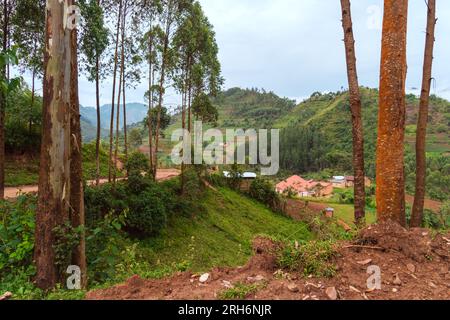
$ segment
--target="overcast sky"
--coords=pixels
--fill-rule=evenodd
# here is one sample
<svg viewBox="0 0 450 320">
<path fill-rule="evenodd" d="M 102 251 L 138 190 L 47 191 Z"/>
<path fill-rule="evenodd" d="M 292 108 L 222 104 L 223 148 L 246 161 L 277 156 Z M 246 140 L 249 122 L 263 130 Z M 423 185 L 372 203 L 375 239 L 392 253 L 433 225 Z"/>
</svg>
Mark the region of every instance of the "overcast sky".
<svg viewBox="0 0 450 320">
<path fill-rule="evenodd" d="M 200 0 L 209 19 L 214 26 L 220 51 L 220 59 L 225 80 L 225 88 L 238 87 L 248 88 L 256 87 L 274 91 L 276 94 L 300 100 L 316 91 L 335 91 L 347 86 L 345 58 L 341 21 L 340 0 Z M 352 8 L 360 84 L 365 86 L 378 87 L 383 0 L 352 0 Z M 421 78 L 425 37 L 426 15 L 426 6 L 424 0 L 410 0 L 408 36 L 408 77 L 407 86 L 409 91 L 421 87 Z M 436 80 L 432 92 L 450 99 L 450 0 L 438 1 L 437 13 L 440 18 L 437 27 L 434 69 L 433 75 Z M 95 106 L 95 87 L 82 79 L 80 84 L 81 104 Z M 128 94 L 128 101 L 133 102 L 142 102 L 145 90 L 145 84 Z M 102 103 L 110 103 L 111 87 L 109 82 L 103 85 Z M 166 103 L 179 104 L 176 94 L 167 94 Z"/>
</svg>

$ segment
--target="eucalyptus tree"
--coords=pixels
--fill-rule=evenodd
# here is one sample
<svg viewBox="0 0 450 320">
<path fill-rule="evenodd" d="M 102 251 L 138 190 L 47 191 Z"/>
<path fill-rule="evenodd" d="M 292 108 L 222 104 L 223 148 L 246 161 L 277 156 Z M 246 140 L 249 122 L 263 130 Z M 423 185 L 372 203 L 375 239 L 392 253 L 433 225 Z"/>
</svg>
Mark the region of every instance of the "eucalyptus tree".
<svg viewBox="0 0 450 320">
<path fill-rule="evenodd" d="M 11 0 L 2 0 L 0 9 L 2 13 L 1 20 L 1 27 L 0 29 L 2 37 L 2 57 L 5 58 L 0 65 L 0 77 L 3 83 L 9 82 L 10 76 L 9 74 L 10 70 L 10 59 L 7 57 L 12 57 L 12 55 L 8 54 L 11 42 L 11 18 L 14 14 L 15 5 L 15 1 Z M 5 158 L 5 115 L 7 99 L 6 100 L 5 87 L 0 92 L 0 199 L 4 199 Z"/>
<path fill-rule="evenodd" d="M 100 175 L 100 151 L 101 129 L 100 94 L 100 82 L 107 76 L 107 69 L 102 63 L 102 57 L 109 44 L 109 31 L 105 24 L 104 13 L 100 0 L 83 0 L 79 2 L 82 18 L 80 31 L 82 31 L 80 39 L 83 66 L 83 70 L 90 82 L 95 81 L 96 95 L 97 128 L 96 145 L 96 184 L 99 185 Z"/>
<path fill-rule="evenodd" d="M 364 143 L 361 100 L 357 71 L 356 61 L 355 44 L 352 21 L 350 0 L 341 0 L 342 22 L 344 33 L 344 41 L 346 53 L 347 70 L 349 87 L 350 107 L 352 116 L 353 158 L 353 166 L 355 179 L 354 188 L 354 211 L 355 221 L 357 225 L 363 225 L 365 217 L 365 205 L 366 207 L 364 156 Z"/>
<path fill-rule="evenodd" d="M 15 45 L 17 45 L 20 59 L 20 64 L 19 69 L 22 73 L 26 71 L 31 71 L 31 98 L 30 105 L 29 128 L 31 134 L 33 123 L 33 117 L 32 117 L 35 100 L 35 91 L 36 79 L 42 78 L 43 74 L 44 36 L 45 38 L 45 10 L 46 0 L 16 0 L 16 9 L 11 21 L 13 27 L 12 34 L 12 39 Z"/>
<path fill-rule="evenodd" d="M 407 70 L 406 55 L 408 0 L 385 0 L 382 36 L 381 69 L 380 77 L 378 139 L 377 144 L 377 155 L 376 164 L 377 168 L 376 181 L 377 189 L 376 194 L 378 219 L 380 222 L 391 220 L 406 226 L 405 200 L 404 142 L 406 115 L 405 86 Z"/>
<path fill-rule="evenodd" d="M 110 0 L 107 4 L 107 12 L 115 19 L 116 27 L 114 38 L 116 38 L 114 42 L 115 46 L 113 56 L 113 85 L 112 92 L 111 115 L 110 121 L 109 142 L 109 152 L 108 181 L 111 182 L 113 177 L 113 168 L 115 172 L 115 168 L 113 166 L 113 149 L 114 129 L 115 109 L 116 87 L 117 76 L 119 47 L 119 41 L 121 26 L 122 14 L 123 0 Z M 114 158 L 114 163 L 116 161 Z"/>
<path fill-rule="evenodd" d="M 35 281 L 36 285 L 43 289 L 52 289 L 61 278 L 61 276 L 54 245 L 57 240 L 55 229 L 64 227 L 70 220 L 70 165 L 69 161 L 70 153 L 70 128 L 71 80 L 71 40 L 72 32 L 66 27 L 67 15 L 65 8 L 69 4 L 68 0 L 61 2 L 57 0 L 48 0 L 46 8 L 46 25 L 44 67 L 45 73 L 43 84 L 43 123 L 39 183 L 38 205 L 36 215 L 36 223 L 34 257 L 37 271 Z"/>
<path fill-rule="evenodd" d="M 420 101 L 416 140 L 416 186 L 415 197 L 411 219 L 411 227 L 421 227 L 423 221 L 425 196 L 426 174 L 427 167 L 426 160 L 426 143 L 427 127 L 429 115 L 429 104 L 430 90 L 432 78 L 432 67 L 435 38 L 436 16 L 436 0 L 428 0 L 427 4 L 427 18 L 426 39 L 425 48 L 423 69 L 422 88 Z"/>
<path fill-rule="evenodd" d="M 86 288 L 87 284 L 87 264 L 85 251 L 86 247 L 84 228 L 85 224 L 84 194 L 81 145 L 82 141 L 80 117 L 80 110 L 78 80 L 79 75 L 78 58 L 78 18 L 79 12 L 74 9 L 77 4 L 76 0 L 67 1 L 74 12 L 69 12 L 65 26 L 70 29 L 70 34 L 66 35 L 70 42 L 70 104 L 69 108 L 70 126 L 70 135 L 69 139 L 70 151 L 69 161 L 70 171 L 70 200 L 69 204 L 70 224 L 72 230 L 80 230 L 77 242 L 72 251 L 71 258 L 72 264 L 78 266 L 81 272 L 81 276 L 80 283 L 82 288 Z"/>
<path fill-rule="evenodd" d="M 152 110 L 157 98 L 155 94 L 158 88 L 155 85 L 155 81 L 156 73 L 159 69 L 161 60 L 159 54 L 161 50 L 164 33 L 159 24 L 162 12 L 162 2 L 158 0 L 151 1 L 149 0 L 142 0 L 142 11 L 140 15 L 135 16 L 134 24 L 138 30 L 145 30 L 139 34 L 139 48 L 148 65 L 148 74 L 147 78 L 148 82 L 148 89 L 145 95 L 145 97 L 148 102 L 147 125 L 148 129 L 149 157 L 149 168 L 153 171 L 153 145 L 153 131 Z"/>
<path fill-rule="evenodd" d="M 139 41 L 135 41 L 141 38 L 141 30 L 136 22 L 143 18 L 141 16 L 143 8 L 141 3 L 129 0 L 124 2 L 123 27 L 121 41 L 122 54 L 121 58 L 122 88 L 123 123 L 124 144 L 125 162 L 128 158 L 127 118 L 126 101 L 126 88 L 136 88 L 136 85 L 140 82 L 141 76 L 141 66 L 143 59 L 139 50 Z"/>
<path fill-rule="evenodd" d="M 155 179 L 157 171 L 157 153 L 158 153 L 161 125 L 160 121 L 167 81 L 167 75 L 175 68 L 173 47 L 171 46 L 173 38 L 178 27 L 183 18 L 188 12 L 188 10 L 193 0 L 163 0 L 162 3 L 161 23 L 163 31 L 163 35 L 161 53 L 161 65 L 159 74 L 157 114 L 155 137 L 155 151 L 153 157 L 153 168 L 152 172 Z"/>
</svg>

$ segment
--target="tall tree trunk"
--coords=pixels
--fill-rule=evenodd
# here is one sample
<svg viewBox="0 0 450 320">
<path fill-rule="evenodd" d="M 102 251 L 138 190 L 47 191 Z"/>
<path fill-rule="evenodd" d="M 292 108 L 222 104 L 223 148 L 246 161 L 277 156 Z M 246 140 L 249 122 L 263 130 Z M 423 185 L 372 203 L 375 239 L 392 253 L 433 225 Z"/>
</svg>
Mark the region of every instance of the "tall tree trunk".
<svg viewBox="0 0 450 320">
<path fill-rule="evenodd" d="M 182 96 L 182 126 L 183 132 L 185 128 L 186 130 L 186 111 L 187 91 L 186 79 L 185 77 L 184 82 Z M 181 194 L 184 194 L 185 184 L 185 172 L 184 153 L 187 152 L 183 147 L 182 163 L 181 164 Z"/>
<path fill-rule="evenodd" d="M 110 134 L 109 157 L 109 170 L 108 181 L 111 182 L 112 180 L 113 169 L 115 173 L 116 168 L 113 168 L 113 165 L 115 166 L 115 163 L 113 164 L 113 142 L 115 111 L 115 99 L 116 79 L 118 63 L 118 51 L 120 31 L 122 11 L 122 0 L 120 0 L 119 4 L 119 8 L 117 24 L 116 31 L 116 41 L 114 57 L 113 85 L 112 98 L 111 114 L 110 129 Z"/>
<path fill-rule="evenodd" d="M 101 121 L 100 98 L 100 85 L 99 74 L 100 70 L 99 69 L 100 67 L 99 58 L 97 54 L 96 61 L 96 81 L 96 108 L 97 122 L 96 145 L 96 185 L 98 186 L 100 182 L 100 151 L 101 131 Z"/>
<path fill-rule="evenodd" d="M 32 79 L 31 98 L 30 108 L 29 127 L 29 135 L 31 138 L 33 121 L 32 119 L 32 115 L 34 107 L 35 95 L 35 83 L 36 71 L 34 67 L 33 70 L 32 75 Z"/>
<path fill-rule="evenodd" d="M 70 169 L 70 209 L 71 227 L 76 228 L 80 227 L 84 228 L 85 224 L 84 194 L 83 185 L 82 158 L 82 154 L 81 150 L 82 142 L 78 86 L 78 67 L 77 44 L 77 27 L 71 31 L 71 58 L 70 111 L 70 138 L 71 142 Z M 81 232 L 79 244 L 74 249 L 72 253 L 72 263 L 80 268 L 81 272 L 81 284 L 82 288 L 86 288 L 87 284 L 87 267 L 85 250 L 86 246 L 84 230 Z M 72 0 L 72 5 L 75 5 L 75 0 Z"/>
<path fill-rule="evenodd" d="M 154 166 L 153 171 L 153 178 L 156 180 L 158 163 L 157 158 L 159 146 L 160 126 L 161 111 L 162 109 L 164 91 L 165 75 L 167 59 L 169 40 L 170 23 L 168 21 L 166 27 L 166 32 L 164 41 L 163 54 L 161 69 L 160 79 L 159 86 L 159 96 L 157 110 L 157 121 L 155 135 L 155 147 L 153 163 Z"/>
<path fill-rule="evenodd" d="M 392 220 L 406 226 L 405 201 L 404 144 L 406 107 L 405 102 L 405 83 L 407 71 L 406 54 L 408 0 L 384 0 L 384 14 L 382 43 L 379 112 L 377 151 L 377 189 L 376 193 L 378 220 L 383 221 Z"/>
<path fill-rule="evenodd" d="M 127 126 L 126 107 L 126 81 L 125 66 L 124 64 L 123 77 L 123 82 L 122 86 L 123 94 L 123 119 L 124 143 L 125 163 L 128 161 L 128 150 L 127 131 Z"/>
<path fill-rule="evenodd" d="M 70 150 L 70 74 L 71 67 L 70 31 L 64 29 L 66 16 L 65 7 L 66 3 L 61 3 L 57 0 L 48 0 L 46 10 L 46 29 L 45 44 L 46 48 L 44 61 L 45 71 L 43 86 L 43 123 L 39 183 L 38 206 L 36 214 L 35 243 L 34 258 L 37 270 L 35 282 L 38 287 L 44 289 L 49 289 L 55 286 L 60 277 L 59 271 L 55 262 L 55 254 L 53 246 L 55 242 L 54 228 L 69 222 L 70 180 L 69 160 Z"/>
<path fill-rule="evenodd" d="M 4 94 L 0 92 L 0 199 L 4 199 L 4 191 L 5 169 L 5 130 L 4 126 L 5 124 L 6 98 Z M 2 30 L 3 34 L 2 45 L 2 50 L 5 52 L 8 46 L 8 11 L 7 0 L 3 0 L 3 23 Z M 7 78 L 7 66 L 6 66 L 0 70 L 3 78 Z"/>
<path fill-rule="evenodd" d="M 435 37 L 436 15 L 436 0 L 428 0 L 427 17 L 427 29 L 425 49 L 421 95 L 417 128 L 416 141 L 416 185 L 415 196 L 411 219 L 411 227 L 421 227 L 423 221 L 426 181 L 426 139 L 429 108 L 429 100 L 432 77 L 432 67 Z"/>
<path fill-rule="evenodd" d="M 118 95 L 117 106 L 116 131 L 115 149 L 114 156 L 114 167 L 115 165 L 113 179 L 114 184 L 116 183 L 118 158 L 120 127 L 120 108 L 122 88 L 124 73 L 124 34 L 125 22 L 122 26 L 121 47 L 121 63 L 119 81 Z M 125 21 L 126 14 L 124 10 L 123 21 Z"/>
<path fill-rule="evenodd" d="M 365 182 L 364 159 L 364 145 L 363 130 L 361 110 L 361 102 L 358 79 L 356 61 L 355 44 L 351 14 L 350 0 L 341 0 L 342 14 L 343 19 L 342 21 L 344 33 L 344 40 L 346 51 L 347 71 L 348 75 L 350 102 L 352 117 L 353 145 L 353 163 L 355 180 L 354 189 L 354 211 L 356 225 L 360 225 L 364 223 L 365 215 Z"/>
<path fill-rule="evenodd" d="M 152 57 L 151 59 L 153 48 L 153 41 L 151 35 L 149 37 L 149 94 L 149 106 L 147 118 L 148 122 L 148 127 L 149 149 L 149 167 L 152 173 L 153 169 L 153 131 L 152 133 L 153 127 L 152 120 L 153 98 L 153 74 Z"/>
</svg>

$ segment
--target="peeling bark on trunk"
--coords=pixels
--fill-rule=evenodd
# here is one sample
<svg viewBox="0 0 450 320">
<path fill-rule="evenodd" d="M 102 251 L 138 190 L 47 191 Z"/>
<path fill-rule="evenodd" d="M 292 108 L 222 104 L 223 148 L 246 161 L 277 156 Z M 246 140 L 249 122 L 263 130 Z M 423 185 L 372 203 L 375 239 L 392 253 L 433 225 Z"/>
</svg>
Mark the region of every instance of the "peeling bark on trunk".
<svg viewBox="0 0 450 320">
<path fill-rule="evenodd" d="M 405 118 L 406 111 L 405 100 L 405 82 L 407 70 L 406 55 L 408 0 L 384 0 L 384 13 L 382 42 L 379 113 L 377 152 L 376 164 L 377 168 L 377 189 L 376 193 L 378 221 L 394 220 L 404 226 L 406 225 L 405 206 L 405 186 L 404 153 Z"/>
<path fill-rule="evenodd" d="M 426 139 L 428 119 L 429 109 L 429 100 L 432 77 L 432 67 L 435 37 L 436 15 L 436 0 L 428 0 L 427 17 L 427 31 L 424 58 L 422 85 L 416 139 L 416 185 L 414 205 L 413 206 L 411 220 L 411 227 L 421 227 L 423 221 L 426 183 Z"/>
<path fill-rule="evenodd" d="M 365 217 L 365 182 L 364 159 L 364 147 L 363 128 L 361 110 L 361 102 L 358 79 L 356 62 L 355 43 L 353 32 L 350 1 L 348 0 L 341 0 L 342 14 L 343 19 L 342 21 L 344 33 L 344 39 L 346 51 L 347 70 L 348 76 L 350 102 L 352 117 L 353 145 L 353 163 L 355 180 L 354 187 L 354 195 L 355 221 L 357 225 L 363 224 Z"/>
<path fill-rule="evenodd" d="M 45 72 L 43 87 L 43 126 L 39 182 L 38 206 L 36 214 L 35 248 L 34 255 L 37 271 L 35 282 L 37 286 L 43 289 L 50 289 L 61 279 L 55 261 L 55 253 L 53 248 L 54 240 L 54 228 L 69 222 L 70 181 L 69 163 L 70 147 L 70 80 L 71 59 L 70 40 L 70 30 L 65 29 L 65 4 L 55 0 L 48 0 L 46 14 L 45 61 L 44 60 Z"/>
<path fill-rule="evenodd" d="M 116 30 L 116 41 L 114 57 L 113 85 L 112 98 L 111 114 L 110 127 L 110 134 L 109 157 L 109 170 L 108 181 L 111 182 L 112 180 L 113 171 L 117 170 L 112 166 L 116 163 L 113 164 L 113 151 L 114 129 L 115 107 L 115 97 L 116 81 L 118 62 L 118 52 L 119 40 L 121 20 L 122 10 L 122 0 L 120 0 L 119 7 L 118 18 Z"/>
<path fill-rule="evenodd" d="M 78 91 L 78 68 L 77 45 L 77 30 L 75 27 L 71 32 L 71 74 L 70 97 L 70 123 L 71 143 L 70 147 L 71 151 L 70 162 L 70 216 L 71 224 L 72 228 L 85 227 L 85 222 L 84 198 L 82 164 L 82 155 L 81 150 L 82 140 L 80 118 L 79 98 Z M 86 245 L 84 232 L 82 232 L 78 246 L 72 251 L 72 263 L 80 267 L 81 273 L 81 284 L 82 288 L 86 288 L 87 284 L 87 267 L 85 251 Z M 74 0 L 71 4 L 75 4 Z"/>
</svg>

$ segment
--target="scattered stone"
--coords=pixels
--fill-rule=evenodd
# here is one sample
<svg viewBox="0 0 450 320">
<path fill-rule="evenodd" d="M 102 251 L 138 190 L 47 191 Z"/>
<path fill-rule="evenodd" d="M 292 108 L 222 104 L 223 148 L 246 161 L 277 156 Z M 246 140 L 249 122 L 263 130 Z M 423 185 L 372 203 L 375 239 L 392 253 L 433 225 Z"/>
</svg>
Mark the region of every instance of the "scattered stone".
<svg viewBox="0 0 450 320">
<path fill-rule="evenodd" d="M 317 285 L 313 283 L 306 282 L 305 286 L 307 287 L 311 286 L 317 289 L 319 289 L 322 287 L 319 285 Z"/>
<path fill-rule="evenodd" d="M 356 262 L 361 265 L 367 265 L 371 263 L 372 261 L 372 259 L 369 259 L 365 260 Z"/>
<path fill-rule="evenodd" d="M 401 286 L 402 285 L 402 281 L 397 273 L 394 277 L 393 284 L 397 286 Z"/>
<path fill-rule="evenodd" d="M 265 280 L 267 279 L 262 276 L 257 276 L 255 277 L 247 277 L 247 281 L 251 283 L 253 283 L 260 282 Z"/>
<path fill-rule="evenodd" d="M 4 294 L 0 296 L 0 301 L 2 301 L 10 299 L 13 295 L 11 292 L 5 292 Z"/>
<path fill-rule="evenodd" d="M 330 287 L 326 289 L 326 294 L 330 300 L 337 300 L 337 292 L 335 287 Z"/>
<path fill-rule="evenodd" d="M 438 288 L 437 285 L 430 281 L 429 284 L 429 286 L 435 289 Z"/>
<path fill-rule="evenodd" d="M 311 296 L 307 295 L 302 299 L 304 301 L 309 299 L 310 297 Z"/>
<path fill-rule="evenodd" d="M 204 273 L 206 274 L 201 275 L 199 279 L 200 284 L 201 283 L 205 283 L 209 280 L 210 276 L 210 274 L 208 273 Z"/>
<path fill-rule="evenodd" d="M 392 291 L 393 293 L 397 293 L 398 291 L 398 289 L 397 288 L 393 288 Z"/>
<path fill-rule="evenodd" d="M 294 293 L 300 292 L 299 291 L 299 289 L 297 285 L 293 283 L 292 283 L 287 286 L 288 290 Z"/>
<path fill-rule="evenodd" d="M 407 263 L 407 268 L 411 273 L 415 273 L 416 272 L 416 268 L 414 264 L 409 263 L 408 265 Z"/>
</svg>

